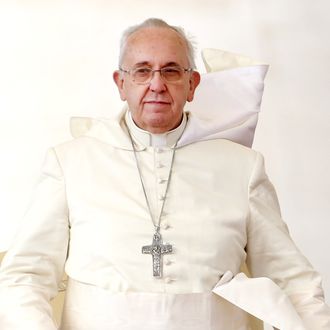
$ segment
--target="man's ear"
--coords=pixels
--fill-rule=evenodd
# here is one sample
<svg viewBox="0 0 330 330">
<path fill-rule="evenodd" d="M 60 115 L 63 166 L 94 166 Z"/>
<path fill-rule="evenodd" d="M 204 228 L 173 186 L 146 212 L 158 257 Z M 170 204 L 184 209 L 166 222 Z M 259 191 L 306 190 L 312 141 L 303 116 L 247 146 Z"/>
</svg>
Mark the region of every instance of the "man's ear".
<svg viewBox="0 0 330 330">
<path fill-rule="evenodd" d="M 189 87 L 189 91 L 187 97 L 187 101 L 190 102 L 193 100 L 196 87 L 199 85 L 201 78 L 201 77 L 198 71 L 193 71 L 190 76 L 190 78 L 189 83 L 190 83 Z"/>
<path fill-rule="evenodd" d="M 123 85 L 124 85 L 124 81 L 122 77 L 122 73 L 118 70 L 115 70 L 113 74 L 113 79 L 117 86 L 120 96 L 120 97 L 122 101 L 126 101 L 126 97 Z"/>
</svg>

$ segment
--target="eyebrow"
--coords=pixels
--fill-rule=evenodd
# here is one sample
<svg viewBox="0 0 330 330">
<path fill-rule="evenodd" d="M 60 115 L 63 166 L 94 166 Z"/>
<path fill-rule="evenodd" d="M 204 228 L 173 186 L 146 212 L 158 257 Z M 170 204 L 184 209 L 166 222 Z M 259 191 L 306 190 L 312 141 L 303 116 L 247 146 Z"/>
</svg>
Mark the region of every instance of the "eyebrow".
<svg viewBox="0 0 330 330">
<path fill-rule="evenodd" d="M 144 61 L 136 63 L 132 66 L 134 67 L 145 66 L 149 66 L 150 65 L 148 61 Z"/>
<path fill-rule="evenodd" d="M 167 66 L 180 66 L 178 63 L 174 62 L 167 62 L 164 66 L 164 67 Z"/>
<path fill-rule="evenodd" d="M 151 62 L 145 61 L 140 61 L 142 62 L 135 63 L 133 67 L 137 67 L 144 66 L 151 66 L 150 63 Z M 161 67 L 176 66 L 180 66 L 177 62 L 171 61 L 166 63 L 164 63 L 166 64 Z"/>
</svg>

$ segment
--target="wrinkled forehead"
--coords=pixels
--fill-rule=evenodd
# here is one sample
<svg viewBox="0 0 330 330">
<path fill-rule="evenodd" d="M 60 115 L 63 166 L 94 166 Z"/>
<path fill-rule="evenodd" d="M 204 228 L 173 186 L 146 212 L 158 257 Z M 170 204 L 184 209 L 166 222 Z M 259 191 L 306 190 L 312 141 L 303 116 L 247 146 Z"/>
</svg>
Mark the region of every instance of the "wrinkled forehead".
<svg viewBox="0 0 330 330">
<path fill-rule="evenodd" d="M 175 30 L 168 28 L 144 28 L 137 31 L 127 38 L 123 60 L 124 64 L 132 66 L 138 63 L 148 63 L 152 66 L 163 66 L 169 63 L 174 63 L 186 67 L 188 66 L 188 48 L 185 41 Z"/>
</svg>

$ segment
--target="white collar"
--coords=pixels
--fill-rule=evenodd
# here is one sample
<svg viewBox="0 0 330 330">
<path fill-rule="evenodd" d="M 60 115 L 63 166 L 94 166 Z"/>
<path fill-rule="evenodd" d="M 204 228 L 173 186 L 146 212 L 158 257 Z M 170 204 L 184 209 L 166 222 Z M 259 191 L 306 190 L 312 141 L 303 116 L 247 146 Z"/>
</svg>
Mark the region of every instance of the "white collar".
<svg viewBox="0 0 330 330">
<path fill-rule="evenodd" d="M 125 120 L 129 130 L 130 130 L 133 140 L 137 143 L 142 145 L 146 147 L 150 146 L 155 147 L 173 147 L 177 142 L 181 136 L 186 126 L 187 120 L 186 115 L 187 114 L 183 113 L 183 119 L 178 127 L 170 131 L 160 134 L 154 134 L 140 128 L 136 125 L 132 118 L 130 111 L 126 111 Z"/>
</svg>

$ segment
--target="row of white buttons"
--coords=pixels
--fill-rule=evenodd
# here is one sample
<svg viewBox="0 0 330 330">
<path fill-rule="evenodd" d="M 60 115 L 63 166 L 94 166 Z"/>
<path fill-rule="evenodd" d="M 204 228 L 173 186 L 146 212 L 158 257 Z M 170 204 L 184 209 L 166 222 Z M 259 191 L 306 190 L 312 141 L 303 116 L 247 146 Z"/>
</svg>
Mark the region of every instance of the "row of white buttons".
<svg viewBox="0 0 330 330">
<path fill-rule="evenodd" d="M 164 278 L 164 282 L 167 284 L 169 284 L 174 281 L 174 279 L 168 276 Z M 170 226 L 167 222 L 163 222 L 161 225 L 162 229 L 166 230 L 170 228 Z M 165 258 L 164 259 L 164 265 L 168 266 L 172 264 L 173 262 L 172 260 Z M 167 181 L 167 179 L 159 178 L 157 180 L 158 184 L 165 184 Z M 156 168 L 158 168 L 159 169 L 164 167 L 164 166 L 159 160 L 156 164 Z M 164 150 L 161 148 L 157 148 L 155 149 L 156 153 L 162 153 Z M 165 199 L 165 195 L 161 195 L 158 197 L 160 201 L 163 201 Z"/>
</svg>

